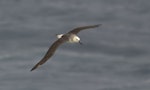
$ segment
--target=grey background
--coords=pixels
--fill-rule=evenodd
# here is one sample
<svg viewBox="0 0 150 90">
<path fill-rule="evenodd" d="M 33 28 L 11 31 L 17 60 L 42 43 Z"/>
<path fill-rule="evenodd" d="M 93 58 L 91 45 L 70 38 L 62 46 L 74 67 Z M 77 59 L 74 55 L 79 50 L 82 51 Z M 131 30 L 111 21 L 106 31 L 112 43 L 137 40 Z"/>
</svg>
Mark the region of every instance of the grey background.
<svg viewBox="0 0 150 90">
<path fill-rule="evenodd" d="M 0 0 L 0 90 L 150 90 L 150 29 L 150 10 L 149 12 L 150 4 L 150 0 Z M 79 35 L 84 45 L 74 44 L 64 44 L 57 50 L 55 55 L 46 63 L 31 73 L 30 70 L 43 56 L 46 52 L 49 47 L 56 39 L 55 34 L 65 33 L 74 28 L 80 26 L 98 24 L 100 23 L 103 24 L 101 27 L 81 32 Z"/>
</svg>

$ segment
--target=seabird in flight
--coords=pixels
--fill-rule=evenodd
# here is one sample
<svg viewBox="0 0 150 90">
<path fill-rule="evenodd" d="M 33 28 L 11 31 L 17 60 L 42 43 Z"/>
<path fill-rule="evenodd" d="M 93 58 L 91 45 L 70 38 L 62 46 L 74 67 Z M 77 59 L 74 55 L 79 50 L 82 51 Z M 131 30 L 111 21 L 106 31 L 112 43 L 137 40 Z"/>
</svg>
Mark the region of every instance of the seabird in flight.
<svg viewBox="0 0 150 90">
<path fill-rule="evenodd" d="M 79 37 L 76 35 L 82 30 L 93 28 L 99 27 L 99 26 L 103 24 L 98 24 L 96 25 L 92 25 L 88 26 L 78 27 L 72 30 L 65 34 L 61 34 L 57 35 L 57 39 L 58 38 L 51 46 L 48 50 L 44 57 L 31 69 L 31 71 L 35 70 L 37 67 L 45 63 L 48 59 L 52 57 L 58 47 L 59 46 L 63 43 L 65 42 L 74 43 L 78 43 L 82 44 Z"/>
</svg>

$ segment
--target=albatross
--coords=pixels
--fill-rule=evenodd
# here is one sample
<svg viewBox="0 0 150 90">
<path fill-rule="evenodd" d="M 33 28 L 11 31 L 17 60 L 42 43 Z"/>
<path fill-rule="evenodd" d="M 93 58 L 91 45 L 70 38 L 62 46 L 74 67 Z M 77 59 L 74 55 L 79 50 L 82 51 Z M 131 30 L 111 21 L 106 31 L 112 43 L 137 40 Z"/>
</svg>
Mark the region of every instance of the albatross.
<svg viewBox="0 0 150 90">
<path fill-rule="evenodd" d="M 67 33 L 66 34 L 62 34 L 56 35 L 58 39 L 52 44 L 43 58 L 30 70 L 32 71 L 39 67 L 39 66 L 43 64 L 49 59 L 52 57 L 58 47 L 65 42 L 74 43 L 78 43 L 82 44 L 79 37 L 76 35 L 82 30 L 86 30 L 91 28 L 95 28 L 100 26 L 103 24 L 99 24 L 95 25 L 92 25 L 79 27 L 75 28 Z"/>
</svg>

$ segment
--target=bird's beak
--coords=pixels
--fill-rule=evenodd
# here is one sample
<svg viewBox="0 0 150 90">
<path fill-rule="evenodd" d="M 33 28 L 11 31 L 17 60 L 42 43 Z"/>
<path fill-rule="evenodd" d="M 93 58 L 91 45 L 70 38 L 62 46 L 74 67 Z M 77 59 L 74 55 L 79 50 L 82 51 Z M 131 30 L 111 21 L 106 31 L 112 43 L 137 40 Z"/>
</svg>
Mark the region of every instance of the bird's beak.
<svg viewBox="0 0 150 90">
<path fill-rule="evenodd" d="M 80 45 L 84 45 L 83 44 L 80 40 L 79 43 Z"/>
</svg>

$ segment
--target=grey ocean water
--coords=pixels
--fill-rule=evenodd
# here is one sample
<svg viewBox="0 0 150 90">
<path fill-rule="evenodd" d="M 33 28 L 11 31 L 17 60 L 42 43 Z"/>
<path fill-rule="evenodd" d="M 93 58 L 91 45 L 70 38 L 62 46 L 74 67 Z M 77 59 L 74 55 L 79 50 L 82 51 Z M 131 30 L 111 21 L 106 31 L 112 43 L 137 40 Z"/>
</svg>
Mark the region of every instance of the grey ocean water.
<svg viewBox="0 0 150 90">
<path fill-rule="evenodd" d="M 150 0 L 0 0 L 0 90 L 150 90 L 150 21 Z M 74 44 L 64 44 L 57 50 L 55 55 L 46 63 L 31 73 L 30 70 L 43 56 L 46 52 L 49 47 L 56 39 L 55 34 L 64 33 L 76 27 L 80 26 L 98 24 L 100 23 L 103 24 L 101 27 L 85 31 L 82 31 L 79 35 L 84 45 Z"/>
</svg>

